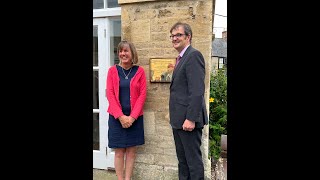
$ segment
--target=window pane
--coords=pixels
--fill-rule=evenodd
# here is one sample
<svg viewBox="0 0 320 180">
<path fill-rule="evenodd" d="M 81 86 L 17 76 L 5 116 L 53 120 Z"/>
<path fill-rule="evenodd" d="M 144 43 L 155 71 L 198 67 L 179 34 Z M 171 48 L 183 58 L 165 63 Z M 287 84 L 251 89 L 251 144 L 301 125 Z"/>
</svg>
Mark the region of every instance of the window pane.
<svg viewBox="0 0 320 180">
<path fill-rule="evenodd" d="M 107 8 L 119 7 L 118 0 L 107 0 Z"/>
<path fill-rule="evenodd" d="M 93 71 L 93 109 L 99 109 L 99 91 L 98 87 L 99 89 L 98 78 L 98 71 Z"/>
<path fill-rule="evenodd" d="M 223 68 L 223 62 L 224 58 L 219 58 L 218 67 L 218 69 Z"/>
<path fill-rule="evenodd" d="M 99 142 L 100 144 L 99 139 L 99 114 L 97 113 L 93 113 L 93 150 L 97 150 L 101 149 L 99 147 Z"/>
<path fill-rule="evenodd" d="M 219 64 L 223 64 L 224 62 L 224 58 L 219 58 Z"/>
<path fill-rule="evenodd" d="M 119 59 L 117 53 L 117 47 L 119 43 L 121 40 L 121 20 L 119 19 L 111 19 L 110 24 L 110 60 L 111 66 L 119 63 Z"/>
<path fill-rule="evenodd" d="M 104 7 L 104 0 L 93 0 L 93 9 L 103 9 Z"/>
<path fill-rule="evenodd" d="M 93 66 L 98 66 L 98 28 L 97 26 L 93 26 Z"/>
</svg>

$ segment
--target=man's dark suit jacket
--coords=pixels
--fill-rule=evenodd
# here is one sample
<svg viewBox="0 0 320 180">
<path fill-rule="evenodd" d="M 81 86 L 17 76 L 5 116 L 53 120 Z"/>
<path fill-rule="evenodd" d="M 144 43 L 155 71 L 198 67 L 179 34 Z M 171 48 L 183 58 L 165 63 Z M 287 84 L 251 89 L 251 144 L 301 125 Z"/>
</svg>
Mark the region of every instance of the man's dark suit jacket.
<svg viewBox="0 0 320 180">
<path fill-rule="evenodd" d="M 190 45 L 185 52 L 180 60 L 173 73 L 172 80 L 170 86 L 170 97 L 169 101 L 170 123 L 173 129 L 181 129 L 185 119 L 188 119 L 195 122 L 195 128 L 203 128 L 204 124 L 208 124 L 208 119 L 207 112 L 204 99 L 205 86 L 204 82 L 205 76 L 205 62 L 203 56 L 199 51 L 195 49 Z"/>
</svg>

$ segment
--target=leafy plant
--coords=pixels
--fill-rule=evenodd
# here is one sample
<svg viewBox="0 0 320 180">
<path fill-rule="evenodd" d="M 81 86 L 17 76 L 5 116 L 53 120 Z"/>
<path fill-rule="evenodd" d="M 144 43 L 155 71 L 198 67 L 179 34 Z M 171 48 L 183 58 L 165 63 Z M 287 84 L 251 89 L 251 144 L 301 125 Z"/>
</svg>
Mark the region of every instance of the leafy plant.
<svg viewBox="0 0 320 180">
<path fill-rule="evenodd" d="M 225 66 L 224 68 L 218 70 L 216 74 L 211 72 L 210 83 L 210 92 L 209 125 L 209 156 L 216 160 L 220 157 L 221 147 L 221 135 L 223 134 L 227 135 L 227 78 L 226 74 L 227 70 Z"/>
</svg>

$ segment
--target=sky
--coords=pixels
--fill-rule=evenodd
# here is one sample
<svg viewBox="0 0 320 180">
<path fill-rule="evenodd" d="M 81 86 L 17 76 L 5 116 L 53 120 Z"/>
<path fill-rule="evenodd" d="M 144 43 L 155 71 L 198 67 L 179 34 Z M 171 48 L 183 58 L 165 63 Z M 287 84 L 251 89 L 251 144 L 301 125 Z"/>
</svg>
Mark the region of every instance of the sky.
<svg viewBox="0 0 320 180">
<path fill-rule="evenodd" d="M 216 38 L 222 38 L 222 31 L 227 30 L 227 0 L 216 0 L 215 9 L 214 21 L 213 28 L 213 33 L 214 33 Z"/>
</svg>

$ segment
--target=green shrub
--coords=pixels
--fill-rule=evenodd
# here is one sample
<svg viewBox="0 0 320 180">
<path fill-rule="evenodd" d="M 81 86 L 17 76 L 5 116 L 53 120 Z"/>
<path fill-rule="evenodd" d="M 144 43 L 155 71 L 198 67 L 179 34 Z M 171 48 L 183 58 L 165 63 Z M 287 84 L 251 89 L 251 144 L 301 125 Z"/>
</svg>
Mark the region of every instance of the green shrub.
<svg viewBox="0 0 320 180">
<path fill-rule="evenodd" d="M 227 135 L 227 83 L 226 68 L 222 68 L 217 71 L 217 74 L 211 73 L 210 82 L 210 98 L 209 121 L 209 157 L 213 158 L 217 161 L 220 156 L 221 148 L 221 134 Z"/>
</svg>

